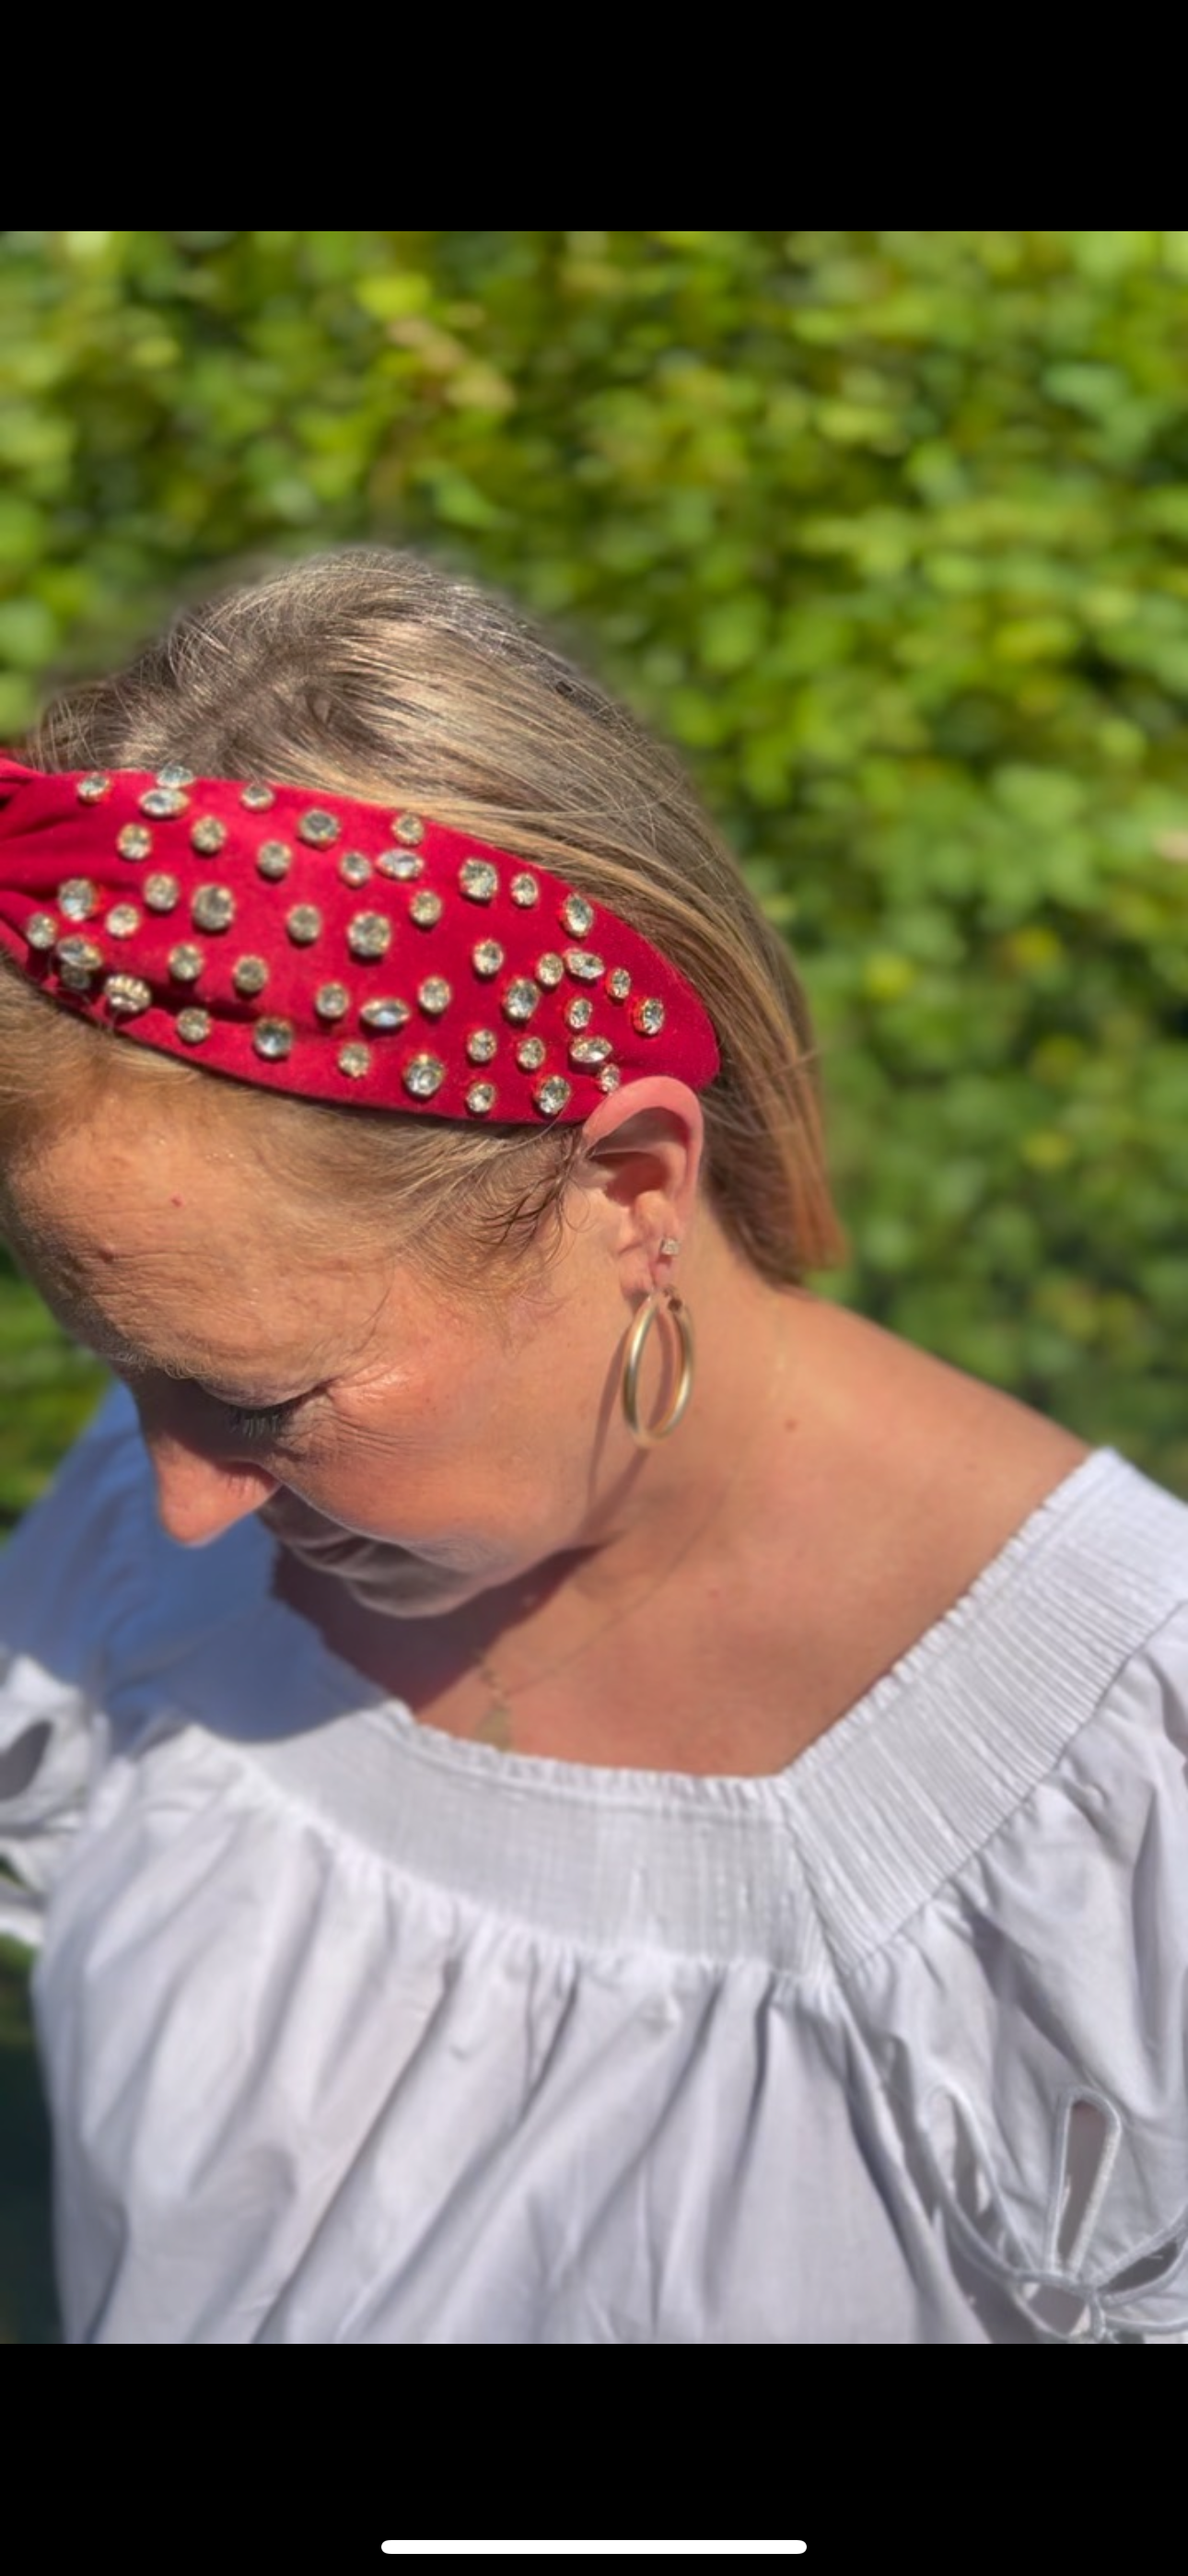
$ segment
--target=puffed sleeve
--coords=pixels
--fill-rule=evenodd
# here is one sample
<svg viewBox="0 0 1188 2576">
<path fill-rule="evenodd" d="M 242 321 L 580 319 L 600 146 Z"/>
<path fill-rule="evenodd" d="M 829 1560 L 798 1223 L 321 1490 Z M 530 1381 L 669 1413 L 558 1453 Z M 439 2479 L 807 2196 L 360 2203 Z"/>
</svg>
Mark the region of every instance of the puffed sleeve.
<svg viewBox="0 0 1188 2576">
<path fill-rule="evenodd" d="M 128 1527 L 129 1503 L 145 1472 L 133 1403 L 122 1387 L 113 1392 L 67 1457 L 45 1495 L 25 1517 L 0 1555 L 0 1858 L 16 1878 L 0 1873 L 0 1930 L 32 1944 L 39 1942 L 42 1906 L 84 1811 L 96 1765 L 109 1645 L 133 1573 Z"/>
</svg>

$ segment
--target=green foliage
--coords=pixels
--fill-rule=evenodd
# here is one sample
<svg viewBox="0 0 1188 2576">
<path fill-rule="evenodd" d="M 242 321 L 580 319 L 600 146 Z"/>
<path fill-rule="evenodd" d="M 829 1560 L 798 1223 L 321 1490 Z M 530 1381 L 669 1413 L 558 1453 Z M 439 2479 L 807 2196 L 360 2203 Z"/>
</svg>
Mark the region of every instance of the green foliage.
<svg viewBox="0 0 1188 2576">
<path fill-rule="evenodd" d="M 16 232 L 1 270 L 0 726 L 19 727 L 51 675 L 111 663 L 184 593 L 236 566 L 356 535 L 431 542 L 560 620 L 626 694 L 680 741 L 801 964 L 819 1023 L 839 1196 L 855 1251 L 828 1291 L 1130 1455 L 1188 1495 L 1188 1403 L 1174 1345 L 1186 1276 L 1181 1217 L 1188 1166 L 1188 770 L 1188 391 L 1181 351 L 1188 234 L 1169 232 L 367 232 Z M 22 1495 L 42 1465 L 5 1462 Z"/>
</svg>

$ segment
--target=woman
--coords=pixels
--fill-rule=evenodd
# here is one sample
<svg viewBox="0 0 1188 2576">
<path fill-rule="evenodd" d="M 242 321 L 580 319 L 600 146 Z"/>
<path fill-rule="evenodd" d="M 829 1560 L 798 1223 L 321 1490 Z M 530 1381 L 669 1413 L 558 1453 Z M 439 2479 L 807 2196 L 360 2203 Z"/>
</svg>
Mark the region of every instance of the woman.
<svg viewBox="0 0 1188 2576">
<path fill-rule="evenodd" d="M 192 614 L 128 674 L 65 701 L 0 785 L 0 1166 L 5 1230 L 54 1312 L 126 1381 L 12 1544 L 3 1569 L 3 1845 L 43 1926 L 37 2017 L 56 2134 L 58 2249 L 67 2338 L 111 2342 L 942 2342 L 1181 2338 L 1187 2318 L 1182 1986 L 1188 1939 L 1182 1756 L 1188 1686 L 1188 1509 L 1131 1465 L 811 1292 L 804 1278 L 843 1250 L 824 1175 L 808 1013 L 789 965 L 667 755 L 499 604 L 411 559 L 367 551 L 323 559 Z"/>
</svg>

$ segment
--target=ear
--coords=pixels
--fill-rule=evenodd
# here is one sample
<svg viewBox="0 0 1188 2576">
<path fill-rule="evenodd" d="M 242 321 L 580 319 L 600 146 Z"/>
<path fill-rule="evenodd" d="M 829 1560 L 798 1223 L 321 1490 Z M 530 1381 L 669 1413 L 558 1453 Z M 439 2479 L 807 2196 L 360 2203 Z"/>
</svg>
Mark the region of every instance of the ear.
<svg viewBox="0 0 1188 2576">
<path fill-rule="evenodd" d="M 583 1128 L 584 1172 L 575 1172 L 575 1182 L 600 1193 L 625 1293 L 642 1295 L 671 1282 L 675 1253 L 660 1250 L 666 1242 L 684 1249 L 693 1223 L 704 1143 L 704 1121 L 698 1097 L 685 1083 L 657 1075 L 630 1082 L 602 1102 Z"/>
</svg>

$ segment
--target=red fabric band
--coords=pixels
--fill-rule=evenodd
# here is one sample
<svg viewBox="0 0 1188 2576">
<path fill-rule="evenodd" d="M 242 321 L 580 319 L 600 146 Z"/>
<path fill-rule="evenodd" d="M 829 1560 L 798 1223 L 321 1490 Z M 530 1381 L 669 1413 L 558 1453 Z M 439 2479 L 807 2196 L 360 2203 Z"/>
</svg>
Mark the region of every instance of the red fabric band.
<svg viewBox="0 0 1188 2576">
<path fill-rule="evenodd" d="M 340 1104 L 517 1124 L 583 1120 L 620 1081 L 660 1071 L 703 1089 L 718 1071 L 719 1055 L 708 1013 L 682 975 L 632 928 L 546 870 L 429 819 L 330 794 L 193 777 L 185 770 L 45 774 L 0 758 L 0 944 L 53 1000 L 154 1049 L 264 1088 Z"/>
</svg>

